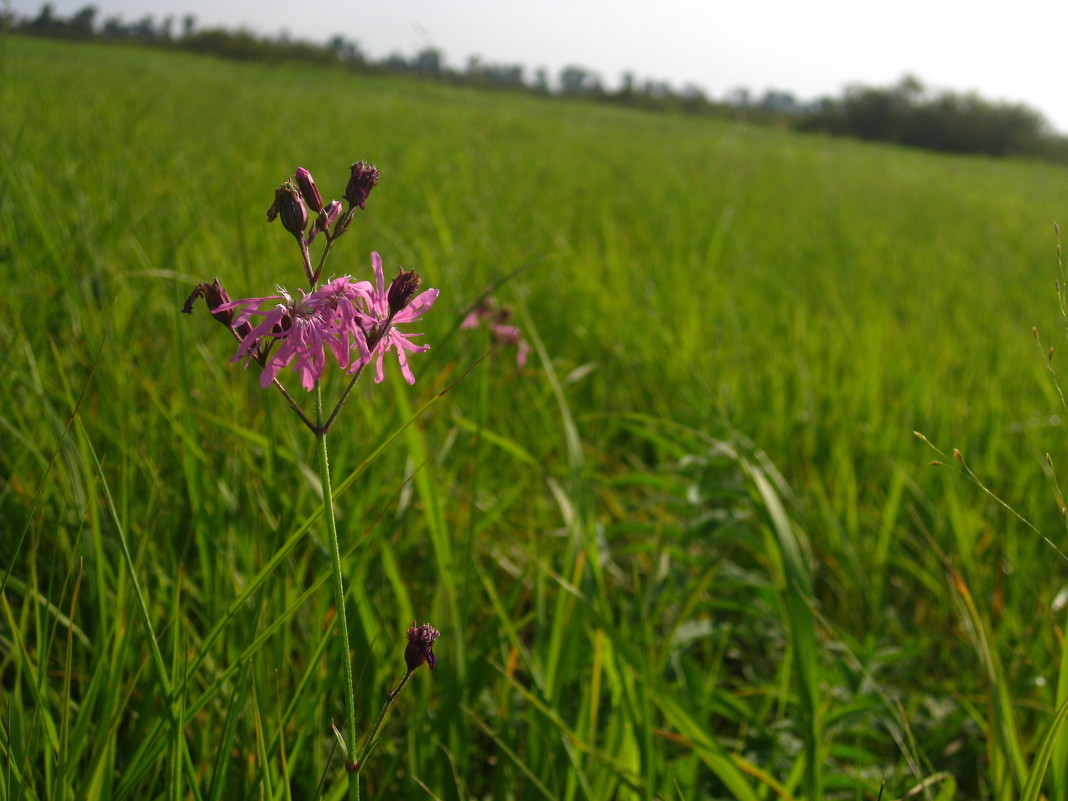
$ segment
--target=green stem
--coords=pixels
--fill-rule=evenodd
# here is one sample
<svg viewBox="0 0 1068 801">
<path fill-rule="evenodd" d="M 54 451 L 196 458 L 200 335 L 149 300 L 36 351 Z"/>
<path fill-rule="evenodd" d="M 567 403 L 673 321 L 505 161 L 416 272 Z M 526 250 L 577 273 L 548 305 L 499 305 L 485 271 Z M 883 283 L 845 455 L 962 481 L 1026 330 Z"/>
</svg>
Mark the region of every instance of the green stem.
<svg viewBox="0 0 1068 801">
<path fill-rule="evenodd" d="M 387 699 L 381 710 L 379 715 L 368 735 L 356 762 L 357 772 L 363 768 L 365 762 L 376 743 L 376 736 L 394 701 L 406 684 L 414 671 L 414 668 L 408 670 L 398 685 L 387 694 Z"/>
<path fill-rule="evenodd" d="M 313 391 L 317 426 L 316 434 L 318 459 L 322 487 L 324 514 L 333 564 L 333 574 L 338 627 L 340 631 L 344 669 L 344 690 L 346 705 L 346 732 L 348 752 L 345 757 L 348 774 L 350 801 L 359 801 L 359 778 L 356 770 L 349 770 L 357 743 L 353 674 L 349 640 L 341 557 L 333 508 L 331 483 L 325 431 L 322 426 L 323 417 L 321 389 L 318 383 Z"/>
</svg>

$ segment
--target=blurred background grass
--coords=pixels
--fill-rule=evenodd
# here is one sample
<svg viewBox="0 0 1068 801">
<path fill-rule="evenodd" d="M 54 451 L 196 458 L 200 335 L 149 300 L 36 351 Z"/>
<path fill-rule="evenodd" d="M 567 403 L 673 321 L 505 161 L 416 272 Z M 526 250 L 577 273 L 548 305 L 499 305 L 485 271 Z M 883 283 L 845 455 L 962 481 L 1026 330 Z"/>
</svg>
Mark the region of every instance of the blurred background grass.
<svg viewBox="0 0 1068 801">
<path fill-rule="evenodd" d="M 383 179 L 327 269 L 367 278 L 371 249 L 443 292 L 420 328 L 433 349 L 412 361 L 418 382 L 360 386 L 331 436 L 346 565 L 365 730 L 402 667 L 403 633 L 413 618 L 439 626 L 441 669 L 410 684 L 364 783 L 368 797 L 415 796 L 418 779 L 438 798 L 671 798 L 800 796 L 874 797 L 884 776 L 894 797 L 934 775 L 927 792 L 1015 799 L 1025 764 L 1058 697 L 1065 563 L 1046 542 L 953 469 L 935 469 L 916 429 L 947 450 L 958 446 L 987 485 L 1061 547 L 1064 526 L 1044 455 L 1063 465 L 1062 410 L 1030 326 L 1060 346 L 1054 219 L 1068 204 L 1068 172 L 1045 164 L 948 157 L 730 123 L 303 68 L 229 63 L 181 54 L 7 38 L 0 89 L 0 371 L 0 564 L 10 576 L 1 602 L 5 798 L 240 797 L 314 797 L 325 769 L 328 798 L 344 787 L 328 724 L 344 715 L 332 643 L 328 561 L 317 531 L 313 445 L 279 399 L 229 360 L 234 344 L 207 315 L 178 316 L 192 285 L 217 275 L 235 298 L 301 282 L 291 238 L 264 218 L 276 186 L 299 165 L 311 169 L 325 197 L 340 195 L 352 160 L 374 161 Z M 523 370 L 508 349 L 485 360 L 378 454 L 375 449 L 486 352 L 487 336 L 457 329 L 465 309 L 495 284 L 538 351 Z M 161 698 L 121 547 L 125 537 L 177 691 Z M 1064 758 L 1055 762 L 1051 793 L 1065 798 Z M 328 399 L 343 387 L 337 374 L 327 377 Z M 774 516 L 780 500 L 796 526 Z"/>
</svg>

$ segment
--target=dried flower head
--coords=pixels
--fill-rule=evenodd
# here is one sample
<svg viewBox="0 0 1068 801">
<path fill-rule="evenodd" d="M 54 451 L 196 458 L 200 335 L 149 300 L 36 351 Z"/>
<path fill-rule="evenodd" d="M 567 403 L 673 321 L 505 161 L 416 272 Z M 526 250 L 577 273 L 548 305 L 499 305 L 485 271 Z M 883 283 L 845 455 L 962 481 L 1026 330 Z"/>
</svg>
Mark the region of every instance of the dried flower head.
<svg viewBox="0 0 1068 801">
<path fill-rule="evenodd" d="M 234 314 L 229 296 L 217 277 L 211 284 L 203 283 L 197 284 L 180 311 L 191 315 L 194 302 L 199 298 L 204 298 L 209 310 L 217 321 L 232 329 L 241 337 L 245 336 L 251 328 L 246 322 L 238 326 L 233 326 Z"/>
<path fill-rule="evenodd" d="M 400 270 L 391 283 L 387 293 L 387 300 L 391 315 L 395 315 L 406 307 L 420 287 L 421 277 L 413 271 L 406 271 Z"/>
<path fill-rule="evenodd" d="M 379 179 L 379 172 L 374 166 L 362 161 L 351 164 L 351 174 L 343 197 L 353 206 L 357 206 L 363 209 L 367 198 Z"/>
<path fill-rule="evenodd" d="M 407 632 L 408 644 L 405 651 L 405 660 L 409 672 L 413 671 L 426 661 L 431 670 L 436 666 L 437 658 L 432 649 L 435 641 L 440 635 L 439 631 L 429 624 L 417 625 L 414 620 L 412 625 Z"/>
</svg>

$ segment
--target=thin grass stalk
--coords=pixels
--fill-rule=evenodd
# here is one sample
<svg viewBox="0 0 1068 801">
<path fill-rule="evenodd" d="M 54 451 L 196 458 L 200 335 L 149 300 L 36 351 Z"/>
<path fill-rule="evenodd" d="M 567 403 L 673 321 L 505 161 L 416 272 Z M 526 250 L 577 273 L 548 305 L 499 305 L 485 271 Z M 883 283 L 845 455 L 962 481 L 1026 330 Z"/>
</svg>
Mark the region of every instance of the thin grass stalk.
<svg viewBox="0 0 1068 801">
<path fill-rule="evenodd" d="M 346 706 L 346 730 L 348 754 L 344 755 L 348 774 L 348 793 L 350 801 L 359 801 L 359 778 L 357 773 L 349 768 L 356 746 L 356 725 L 353 675 L 346 610 L 341 556 L 333 507 L 331 481 L 326 438 L 326 432 L 323 428 L 323 413 L 321 387 L 317 382 L 313 392 L 317 427 L 316 433 L 317 453 L 323 499 L 323 517 L 326 525 L 331 552 L 338 627 L 340 631 L 342 652 L 344 693 Z"/>
</svg>

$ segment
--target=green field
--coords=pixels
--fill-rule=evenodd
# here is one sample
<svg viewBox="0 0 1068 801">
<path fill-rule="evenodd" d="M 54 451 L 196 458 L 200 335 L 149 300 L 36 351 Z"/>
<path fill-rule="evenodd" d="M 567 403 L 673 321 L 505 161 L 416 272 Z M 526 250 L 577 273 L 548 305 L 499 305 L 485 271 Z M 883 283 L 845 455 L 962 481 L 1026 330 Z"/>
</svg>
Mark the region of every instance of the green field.
<svg viewBox="0 0 1068 801">
<path fill-rule="evenodd" d="M 230 362 L 235 344 L 207 313 L 178 313 L 194 284 L 218 276 L 235 298 L 304 283 L 292 238 L 264 216 L 279 183 L 305 165 L 326 197 L 339 196 L 353 160 L 375 162 L 383 179 L 330 262 L 331 273 L 370 277 L 370 251 L 382 253 L 388 275 L 412 267 L 442 296 L 417 328 L 433 349 L 411 360 L 417 382 L 362 380 L 329 436 L 357 686 L 357 729 L 365 734 L 404 668 L 405 632 L 413 619 L 439 627 L 438 669 L 413 674 L 360 778 L 363 799 L 866 799 L 887 798 L 1037 799 L 1068 799 L 1068 748 L 1043 739 L 1068 691 L 1064 630 L 1068 540 L 1056 484 L 1068 471 L 1064 406 L 1054 379 L 1065 345 L 1054 221 L 1068 222 L 1068 170 L 1046 164 L 950 157 L 734 123 L 299 67 L 232 63 L 170 52 L 6 37 L 0 49 L 0 799 L 342 799 L 348 785 L 330 722 L 343 729 L 342 675 L 314 439 L 256 374 Z M 512 308 L 533 352 L 526 366 L 459 322 L 487 288 Z M 324 396 L 336 398 L 346 382 L 336 369 L 325 377 Z M 952 457 L 959 447 L 982 487 Z"/>
</svg>

